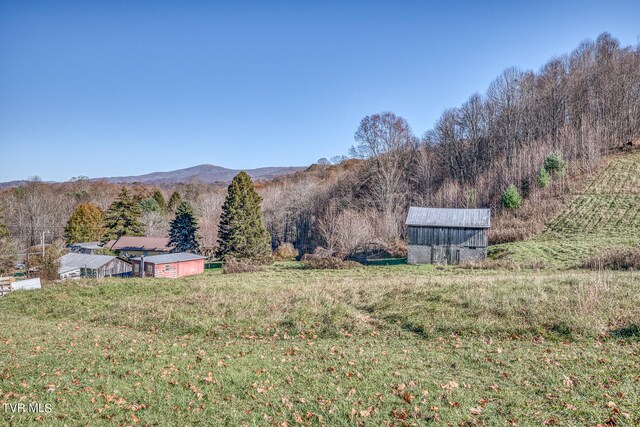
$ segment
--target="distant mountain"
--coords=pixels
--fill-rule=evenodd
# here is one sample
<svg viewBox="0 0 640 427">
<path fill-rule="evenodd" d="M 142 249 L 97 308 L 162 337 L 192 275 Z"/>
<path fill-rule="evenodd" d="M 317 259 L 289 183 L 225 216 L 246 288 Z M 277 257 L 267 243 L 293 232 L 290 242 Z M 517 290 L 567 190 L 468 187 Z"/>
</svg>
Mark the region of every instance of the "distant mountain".
<svg viewBox="0 0 640 427">
<path fill-rule="evenodd" d="M 0 189 L 9 188 L 13 188 L 27 185 L 27 184 L 32 181 L 26 180 L 13 180 L 15 181 L 1 182 L 0 183 Z M 54 181 L 41 181 L 41 182 L 49 184 L 54 183 L 56 182 Z"/>
<path fill-rule="evenodd" d="M 234 169 L 230 169 L 215 165 L 209 164 L 204 164 L 196 166 L 167 172 L 156 172 L 135 176 L 99 178 L 98 179 L 114 183 L 135 183 L 133 182 L 148 184 L 167 184 L 183 182 L 188 182 L 192 180 L 196 180 L 203 183 L 230 182 L 235 175 L 242 170 Z M 253 179 L 259 181 L 269 180 L 278 176 L 289 174 L 306 169 L 305 167 L 264 167 L 255 169 L 244 169 Z"/>
<path fill-rule="evenodd" d="M 237 169 L 230 169 L 210 164 L 205 164 L 187 168 L 165 172 L 156 172 L 135 176 L 92 178 L 91 181 L 105 181 L 115 183 L 167 184 L 180 183 L 184 183 L 194 180 L 203 183 L 228 183 L 241 170 Z M 306 167 L 265 167 L 253 169 L 244 169 L 251 177 L 254 181 L 266 181 L 276 177 L 307 169 Z M 15 180 L 17 181 L 0 182 L 0 189 L 22 186 L 30 182 L 25 180 Z M 48 183 L 53 183 L 53 181 L 45 181 Z"/>
</svg>

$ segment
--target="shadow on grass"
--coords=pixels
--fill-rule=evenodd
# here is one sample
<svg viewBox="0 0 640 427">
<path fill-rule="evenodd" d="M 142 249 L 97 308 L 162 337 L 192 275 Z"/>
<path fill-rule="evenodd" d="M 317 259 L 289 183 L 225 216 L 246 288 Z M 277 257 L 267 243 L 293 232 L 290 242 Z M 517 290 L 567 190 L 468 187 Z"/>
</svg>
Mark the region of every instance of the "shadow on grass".
<svg viewBox="0 0 640 427">
<path fill-rule="evenodd" d="M 549 332 L 550 332 L 556 335 L 560 338 L 571 338 L 574 332 L 572 326 L 564 321 L 560 321 L 553 324 L 549 326 Z"/>
<path fill-rule="evenodd" d="M 640 325 L 634 324 L 630 324 L 613 330 L 611 333 L 612 336 L 617 338 L 634 339 L 640 339 Z"/>
<path fill-rule="evenodd" d="M 377 259 L 367 260 L 362 264 L 367 265 L 376 266 L 399 265 L 406 264 L 407 262 L 407 258 L 385 258 L 381 259 Z"/>
</svg>

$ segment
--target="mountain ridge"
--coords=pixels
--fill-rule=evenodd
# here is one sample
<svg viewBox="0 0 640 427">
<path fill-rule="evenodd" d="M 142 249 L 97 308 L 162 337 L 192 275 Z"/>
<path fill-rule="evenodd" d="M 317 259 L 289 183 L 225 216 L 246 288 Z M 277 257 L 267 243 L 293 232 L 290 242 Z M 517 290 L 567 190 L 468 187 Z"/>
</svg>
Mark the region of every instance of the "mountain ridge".
<svg viewBox="0 0 640 427">
<path fill-rule="evenodd" d="M 253 180 L 260 181 L 269 180 L 279 176 L 291 174 L 306 169 L 306 166 L 263 167 L 251 169 L 232 169 L 212 164 L 202 164 L 175 170 L 154 172 L 138 175 L 108 177 L 90 178 L 87 180 L 94 181 L 104 181 L 112 183 L 168 184 L 187 182 L 194 180 L 206 184 L 230 182 L 236 174 L 243 170 L 248 173 Z M 23 185 L 28 181 L 24 180 L 15 180 L 0 183 L 0 188 L 13 187 Z M 50 183 L 53 181 L 46 181 Z"/>
<path fill-rule="evenodd" d="M 299 166 L 271 167 L 265 167 L 250 169 L 232 169 L 212 164 L 202 164 L 186 168 L 169 171 L 159 172 L 153 172 L 139 175 L 110 177 L 92 179 L 95 180 L 103 180 L 114 183 L 132 183 L 136 182 L 154 184 L 164 184 L 186 182 L 195 179 L 203 183 L 229 182 L 238 173 L 243 170 L 248 173 L 252 179 L 260 181 L 272 179 L 278 176 L 285 175 L 306 169 L 306 167 Z"/>
</svg>

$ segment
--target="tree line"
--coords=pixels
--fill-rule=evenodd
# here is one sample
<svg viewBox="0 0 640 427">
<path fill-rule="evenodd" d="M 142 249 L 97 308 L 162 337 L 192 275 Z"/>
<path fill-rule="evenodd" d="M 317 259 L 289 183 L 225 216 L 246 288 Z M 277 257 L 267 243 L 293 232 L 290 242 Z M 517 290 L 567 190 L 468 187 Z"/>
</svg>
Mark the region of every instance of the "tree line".
<svg viewBox="0 0 640 427">
<path fill-rule="evenodd" d="M 508 68 L 495 79 L 484 94 L 475 93 L 461 106 L 445 110 L 432 128 L 421 137 L 414 135 L 408 122 L 390 111 L 364 117 L 354 135 L 355 143 L 350 153 L 353 161 L 340 171 L 328 166 L 319 166 L 318 178 L 303 178 L 270 190 L 270 197 L 265 197 L 265 215 L 275 244 L 289 240 L 306 250 L 320 244 L 347 255 L 372 244 L 393 249 L 404 236 L 404 220 L 409 205 L 459 208 L 490 207 L 497 221 L 489 234 L 493 242 L 526 238 L 551 216 L 554 199 L 561 199 L 573 181 L 571 177 L 591 171 L 598 166 L 602 156 L 610 151 L 640 143 L 640 46 L 623 47 L 607 32 L 595 40 L 583 42 L 571 53 L 552 59 L 536 72 Z"/>
<path fill-rule="evenodd" d="M 610 34 L 604 33 L 594 41 L 585 41 L 570 53 L 553 59 L 536 71 L 526 71 L 510 68 L 500 74 L 483 94 L 473 94 L 461 106 L 445 110 L 430 130 L 421 136 L 416 136 L 405 119 L 389 111 L 363 117 L 354 134 L 354 144 L 349 154 L 320 162 L 306 171 L 255 185 L 262 202 L 262 219 L 273 248 L 291 243 L 303 254 L 322 247 L 340 256 L 350 256 L 362 251 L 379 249 L 402 255 L 405 235 L 404 220 L 408 206 L 459 207 L 490 207 L 495 219 L 490 238 L 495 242 L 524 238 L 550 215 L 552 199 L 561 198 L 575 180 L 571 177 L 593 170 L 607 152 L 640 142 L 640 46 L 623 47 Z M 105 217 L 121 189 L 115 185 L 80 179 L 53 185 L 32 181 L 21 187 L 2 191 L 6 232 L 20 252 L 39 243 L 44 230 L 51 230 L 46 239 L 65 238 L 67 222 L 83 203 L 83 216 L 99 218 L 98 207 Z M 207 185 L 193 181 L 169 187 L 130 186 L 131 195 L 140 211 L 139 220 L 146 235 L 166 236 L 177 208 L 183 200 L 189 203 L 198 222 L 200 249 L 214 251 L 219 248 L 220 221 L 230 189 L 220 185 Z M 91 237 L 102 239 L 104 230 L 96 229 Z"/>
</svg>

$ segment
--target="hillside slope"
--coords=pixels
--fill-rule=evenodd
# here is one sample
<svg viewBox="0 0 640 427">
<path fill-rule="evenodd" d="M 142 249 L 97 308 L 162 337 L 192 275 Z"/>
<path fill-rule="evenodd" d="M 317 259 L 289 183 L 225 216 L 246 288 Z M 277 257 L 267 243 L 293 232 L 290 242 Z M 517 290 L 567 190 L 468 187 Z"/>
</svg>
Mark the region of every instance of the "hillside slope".
<svg viewBox="0 0 640 427">
<path fill-rule="evenodd" d="M 528 241 L 491 246 L 489 253 L 490 257 L 511 260 L 520 263 L 529 263 L 541 261 L 548 265 L 563 267 L 571 267 L 579 264 L 587 258 L 604 250 L 614 248 L 626 248 L 640 245 L 640 152 L 612 156 L 595 174 L 590 182 L 546 229 L 542 234 Z"/>
</svg>

